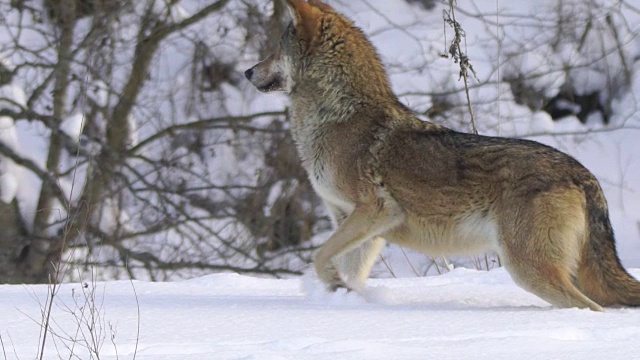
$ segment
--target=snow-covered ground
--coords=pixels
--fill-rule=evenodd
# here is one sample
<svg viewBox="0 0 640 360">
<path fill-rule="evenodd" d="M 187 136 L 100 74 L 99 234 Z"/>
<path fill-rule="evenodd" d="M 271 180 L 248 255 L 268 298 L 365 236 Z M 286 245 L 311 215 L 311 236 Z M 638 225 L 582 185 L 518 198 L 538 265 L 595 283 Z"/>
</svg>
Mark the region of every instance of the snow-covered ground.
<svg viewBox="0 0 640 360">
<path fill-rule="evenodd" d="M 44 359 L 90 359 L 82 345 L 91 336 L 86 325 L 76 325 L 83 309 L 88 316 L 91 302 L 85 302 L 83 292 L 88 293 L 95 287 L 95 327 L 100 348 L 100 359 L 134 359 L 144 360 L 193 359 L 299 360 L 310 359 L 540 359 L 630 359 L 640 357 L 640 309 L 609 309 L 603 313 L 572 309 L 556 309 L 516 286 L 502 268 L 488 272 L 464 269 L 457 269 L 444 275 L 435 277 L 370 280 L 364 296 L 353 293 L 327 294 L 319 290 L 312 278 L 278 280 L 249 277 L 232 274 L 218 274 L 181 282 L 165 283 L 129 282 L 125 281 L 91 284 L 70 284 L 60 287 L 51 318 L 55 335 L 49 334 Z M 41 307 L 45 303 L 47 285 L 32 286 L 0 286 L 0 330 L 5 353 L 0 353 L 0 359 L 34 359 L 37 353 Z M 73 349 L 77 356 L 69 356 L 71 341 L 63 341 L 61 337 L 80 338 Z M 640 277 L 640 269 L 632 272 Z"/>
</svg>

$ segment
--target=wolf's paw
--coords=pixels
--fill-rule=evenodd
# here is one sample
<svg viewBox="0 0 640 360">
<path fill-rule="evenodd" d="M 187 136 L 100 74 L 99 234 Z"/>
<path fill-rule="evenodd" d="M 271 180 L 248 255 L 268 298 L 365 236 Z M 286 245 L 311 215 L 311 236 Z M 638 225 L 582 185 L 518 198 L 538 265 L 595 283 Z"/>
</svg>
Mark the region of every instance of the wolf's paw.
<svg viewBox="0 0 640 360">
<path fill-rule="evenodd" d="M 320 271 L 320 270 L 316 268 L 317 277 L 321 282 L 325 284 L 328 291 L 334 292 L 339 289 L 343 288 L 345 289 L 349 289 L 349 287 L 335 267 L 335 266 L 331 264 Z"/>
<path fill-rule="evenodd" d="M 343 289 L 348 293 L 354 290 L 344 283 L 341 279 L 337 279 L 339 280 L 338 282 L 334 282 L 328 285 L 327 289 L 332 292 L 336 292 L 339 290 Z"/>
<path fill-rule="evenodd" d="M 366 302 L 363 297 L 342 281 L 333 283 L 329 285 L 319 279 L 316 273 L 313 269 L 305 271 L 301 279 L 302 291 L 305 294 L 306 300 L 312 303 L 342 305 L 358 305 Z"/>
</svg>

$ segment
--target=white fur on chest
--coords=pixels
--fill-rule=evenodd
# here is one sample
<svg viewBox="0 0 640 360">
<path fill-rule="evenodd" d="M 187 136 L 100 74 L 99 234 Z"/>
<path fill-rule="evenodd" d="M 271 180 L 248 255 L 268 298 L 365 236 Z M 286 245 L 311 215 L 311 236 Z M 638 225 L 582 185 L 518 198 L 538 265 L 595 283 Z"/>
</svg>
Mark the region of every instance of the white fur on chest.
<svg viewBox="0 0 640 360">
<path fill-rule="evenodd" d="M 304 167 L 307 172 L 311 183 L 315 191 L 323 200 L 328 205 L 336 208 L 346 213 L 350 213 L 356 206 L 337 188 L 335 177 L 329 157 L 329 151 L 325 136 L 327 136 L 322 121 L 317 118 L 315 114 L 307 114 L 303 121 L 298 122 L 292 129 L 292 133 L 298 149 Z"/>
<path fill-rule="evenodd" d="M 318 195 L 322 198 L 324 202 L 331 206 L 335 207 L 347 214 L 352 212 L 355 206 L 337 187 L 331 171 L 317 161 L 315 161 L 308 165 L 307 169 L 312 186 Z"/>
</svg>

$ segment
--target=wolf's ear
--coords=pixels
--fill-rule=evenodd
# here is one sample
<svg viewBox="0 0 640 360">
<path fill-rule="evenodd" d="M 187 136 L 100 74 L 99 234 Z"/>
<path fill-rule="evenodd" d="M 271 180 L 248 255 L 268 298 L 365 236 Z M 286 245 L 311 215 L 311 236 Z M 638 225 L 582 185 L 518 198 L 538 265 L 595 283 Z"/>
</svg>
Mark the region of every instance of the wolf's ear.
<svg viewBox="0 0 640 360">
<path fill-rule="evenodd" d="M 293 19 L 293 23 L 295 27 L 303 31 L 302 36 L 310 40 L 314 37 L 319 17 L 321 13 L 318 9 L 313 7 L 308 3 L 302 0 L 286 0 L 287 7 Z"/>
<path fill-rule="evenodd" d="M 302 0 L 286 0 L 285 2 L 292 18 L 295 26 L 297 26 L 302 23 L 306 20 L 311 17 L 312 13 L 312 9 L 310 5 L 306 2 Z"/>
<path fill-rule="evenodd" d="M 309 0 L 309 4 L 316 7 L 325 12 L 335 12 L 334 8 L 330 6 L 319 0 Z"/>
</svg>

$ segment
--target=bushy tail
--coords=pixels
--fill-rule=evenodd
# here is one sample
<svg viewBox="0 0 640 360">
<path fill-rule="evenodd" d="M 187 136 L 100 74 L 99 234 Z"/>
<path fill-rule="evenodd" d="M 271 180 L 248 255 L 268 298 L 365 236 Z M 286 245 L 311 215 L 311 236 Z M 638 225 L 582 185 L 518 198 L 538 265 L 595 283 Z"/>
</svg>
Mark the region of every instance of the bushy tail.
<svg viewBox="0 0 640 360">
<path fill-rule="evenodd" d="M 589 298 L 603 306 L 640 306 L 640 282 L 634 278 L 623 268 L 616 252 L 615 242 L 607 208 L 601 189 L 596 183 L 593 187 L 585 189 L 587 199 L 588 233 L 587 241 L 582 251 L 581 257 L 578 268 L 577 278 L 578 286 Z"/>
</svg>

